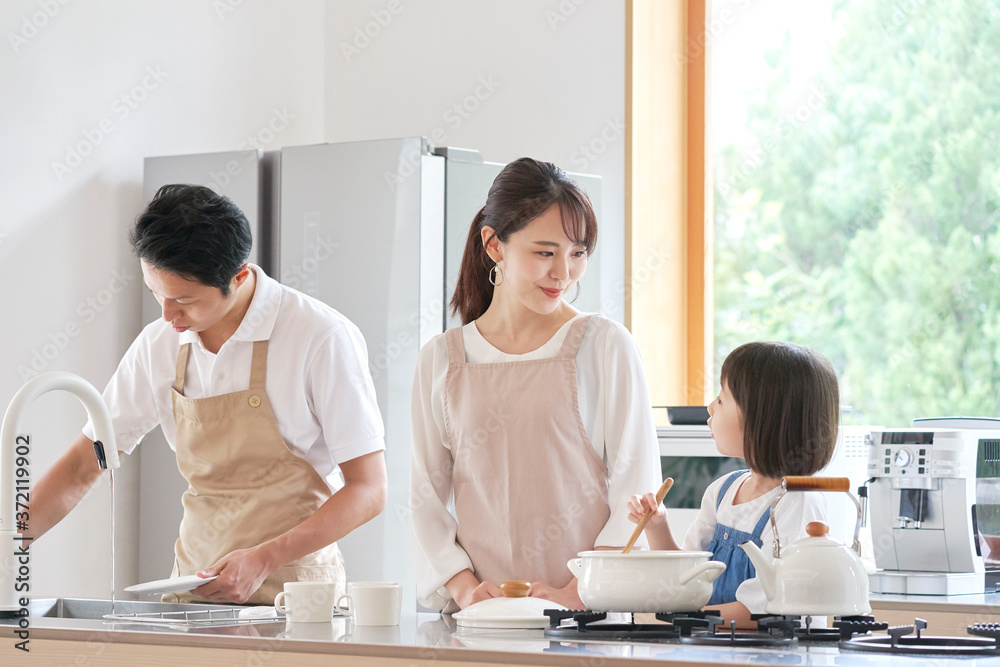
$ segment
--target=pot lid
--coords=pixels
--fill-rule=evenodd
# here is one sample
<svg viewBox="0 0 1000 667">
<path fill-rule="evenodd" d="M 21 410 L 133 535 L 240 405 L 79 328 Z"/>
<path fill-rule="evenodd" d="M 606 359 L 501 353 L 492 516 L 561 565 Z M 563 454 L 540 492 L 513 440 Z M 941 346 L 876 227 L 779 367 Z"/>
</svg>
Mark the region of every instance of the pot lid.
<svg viewBox="0 0 1000 667">
<path fill-rule="evenodd" d="M 550 625 L 549 618 L 543 613 L 547 609 L 566 610 L 564 606 L 546 599 L 531 597 L 526 597 L 531 585 L 522 586 L 513 593 L 521 593 L 519 597 L 511 597 L 512 588 L 507 584 L 513 582 L 505 582 L 501 587 L 505 593 L 504 597 L 491 598 L 475 603 L 452 615 L 458 626 L 477 628 L 546 628 Z"/>
</svg>

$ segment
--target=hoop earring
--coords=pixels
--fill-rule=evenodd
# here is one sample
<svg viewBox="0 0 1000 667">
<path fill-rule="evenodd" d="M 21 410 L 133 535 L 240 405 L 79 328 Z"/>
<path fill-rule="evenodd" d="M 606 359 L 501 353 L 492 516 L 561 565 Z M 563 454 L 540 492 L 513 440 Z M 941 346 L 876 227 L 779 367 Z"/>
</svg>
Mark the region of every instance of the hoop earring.
<svg viewBox="0 0 1000 667">
<path fill-rule="evenodd" d="M 502 284 L 504 278 L 505 277 L 497 262 L 489 271 L 488 274 L 488 280 L 494 287 Z"/>
<path fill-rule="evenodd" d="M 577 280 L 576 287 L 576 292 L 573 298 L 569 303 L 573 303 L 579 298 L 581 290 L 581 282 Z"/>
</svg>

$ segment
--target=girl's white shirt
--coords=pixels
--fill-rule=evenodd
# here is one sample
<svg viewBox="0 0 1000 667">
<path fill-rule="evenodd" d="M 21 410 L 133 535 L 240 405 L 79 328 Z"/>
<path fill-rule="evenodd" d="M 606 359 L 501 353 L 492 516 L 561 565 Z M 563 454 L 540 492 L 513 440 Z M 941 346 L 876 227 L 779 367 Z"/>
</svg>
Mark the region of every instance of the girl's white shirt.
<svg viewBox="0 0 1000 667">
<path fill-rule="evenodd" d="M 581 340 L 576 360 L 579 413 L 594 451 L 608 464 L 610 519 L 597 537 L 595 546 L 623 547 L 635 526 L 627 520 L 627 500 L 633 495 L 655 490 L 660 484 L 659 450 L 647 383 L 637 347 L 628 330 L 621 324 L 605 318 L 593 319 Z M 443 413 L 445 380 L 449 363 L 444 333 L 433 338 L 420 350 L 414 383 L 411 413 L 413 432 L 410 489 L 415 548 L 418 601 L 429 607 L 441 609 L 451 600 L 443 585 L 453 576 L 465 569 L 474 569 L 468 556 L 456 541 L 457 523 L 451 511 L 453 502 L 451 453 Z M 482 337 L 474 322 L 462 327 L 467 363 L 487 364 L 550 358 L 556 357 L 572 323 L 582 313 L 563 325 L 549 341 L 532 352 L 518 355 L 501 352 Z M 569 511 L 573 502 L 570 497 L 562 511 Z M 556 508 L 538 508 L 548 513 Z"/>
<path fill-rule="evenodd" d="M 752 474 L 748 472 L 740 476 L 727 490 L 716 512 L 716 504 L 719 492 L 728 474 L 716 480 L 706 489 L 698 515 L 688 530 L 681 545 L 684 550 L 705 550 L 711 541 L 717 522 L 740 531 L 752 533 L 764 511 L 771 505 L 781 492 L 780 486 L 748 502 L 734 505 L 733 500 L 739 487 Z M 791 492 L 778 504 L 775 518 L 782 549 L 807 536 L 806 525 L 813 521 L 827 522 L 825 500 L 822 493 L 800 492 Z M 737 600 L 745 605 L 751 613 L 763 613 L 767 598 L 759 579 L 753 578 L 744 581 L 736 591 Z M 769 520 L 761 533 L 762 544 L 761 549 L 772 562 L 773 529 Z"/>
</svg>

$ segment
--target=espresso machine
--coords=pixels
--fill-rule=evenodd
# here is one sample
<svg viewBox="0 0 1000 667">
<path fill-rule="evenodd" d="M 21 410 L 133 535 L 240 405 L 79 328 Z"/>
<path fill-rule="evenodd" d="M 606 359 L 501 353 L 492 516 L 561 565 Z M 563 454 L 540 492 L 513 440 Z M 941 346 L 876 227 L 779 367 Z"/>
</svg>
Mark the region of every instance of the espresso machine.
<svg viewBox="0 0 1000 667">
<path fill-rule="evenodd" d="M 1000 508 L 1000 504 L 992 505 L 989 512 L 977 511 L 977 487 L 983 487 L 977 476 L 977 460 L 995 455 L 1000 441 L 1000 431 L 959 428 L 934 428 L 926 423 L 915 428 L 872 430 L 868 436 L 868 478 L 869 513 L 876 571 L 869 574 L 871 593 L 943 595 L 983 593 L 985 589 L 985 568 L 981 540 L 975 528 L 992 530 L 985 536 L 1000 535 L 1000 518 L 989 513 Z M 979 466 L 988 475 L 992 469 L 995 492 L 1000 493 L 1000 476 L 995 468 Z"/>
</svg>

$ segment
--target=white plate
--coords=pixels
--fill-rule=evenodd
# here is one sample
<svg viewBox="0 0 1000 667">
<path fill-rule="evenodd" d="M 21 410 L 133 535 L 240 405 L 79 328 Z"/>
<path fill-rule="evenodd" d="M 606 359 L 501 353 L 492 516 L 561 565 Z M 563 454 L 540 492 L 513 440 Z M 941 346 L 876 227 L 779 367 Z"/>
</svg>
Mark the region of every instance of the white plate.
<svg viewBox="0 0 1000 667">
<path fill-rule="evenodd" d="M 165 579 L 133 585 L 125 588 L 125 592 L 145 594 L 162 594 L 187 591 L 191 590 L 216 579 L 218 575 L 205 578 L 199 577 L 196 575 L 185 576 Z"/>
</svg>

